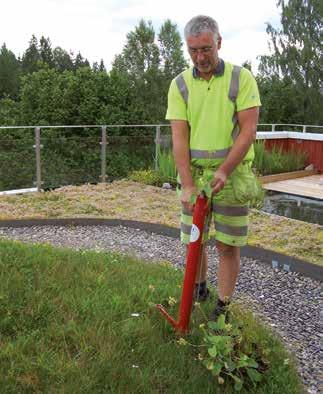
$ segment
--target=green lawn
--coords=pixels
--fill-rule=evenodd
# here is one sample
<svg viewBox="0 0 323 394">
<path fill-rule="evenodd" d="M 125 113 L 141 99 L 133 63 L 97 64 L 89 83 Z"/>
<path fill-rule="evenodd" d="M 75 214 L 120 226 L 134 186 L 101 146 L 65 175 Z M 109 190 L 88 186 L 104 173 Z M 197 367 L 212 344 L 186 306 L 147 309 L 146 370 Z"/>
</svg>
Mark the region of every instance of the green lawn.
<svg viewBox="0 0 323 394">
<path fill-rule="evenodd" d="M 207 355 L 199 325 L 204 322 L 212 306 L 212 302 L 194 309 L 191 334 L 185 338 L 188 344 L 184 345 L 157 311 L 154 305 L 160 302 L 166 303 L 170 296 L 179 300 L 183 273 L 166 264 L 149 264 L 113 253 L 80 252 L 55 248 L 48 245 L 35 246 L 1 240 L 0 248 L 0 393 L 33 393 L 40 392 L 92 393 L 233 393 L 231 382 L 221 385 L 199 359 Z M 261 356 L 269 365 L 259 386 L 255 389 L 248 385 L 242 392 L 246 393 L 302 393 L 301 387 L 292 358 L 284 349 L 279 340 L 247 313 L 242 315 L 236 305 L 232 325 L 242 325 L 242 347 L 256 346 Z M 170 310 L 177 315 L 177 304 Z"/>
</svg>

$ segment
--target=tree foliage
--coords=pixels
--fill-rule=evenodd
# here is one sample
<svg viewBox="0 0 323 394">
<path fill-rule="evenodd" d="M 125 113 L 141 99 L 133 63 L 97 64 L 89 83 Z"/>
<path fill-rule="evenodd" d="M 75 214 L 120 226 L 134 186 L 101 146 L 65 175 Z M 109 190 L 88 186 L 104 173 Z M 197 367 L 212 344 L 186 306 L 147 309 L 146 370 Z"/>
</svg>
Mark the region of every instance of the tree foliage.
<svg viewBox="0 0 323 394">
<path fill-rule="evenodd" d="M 169 20 L 165 20 L 157 35 L 150 21 L 142 21 L 127 35 L 126 43 L 114 60 L 111 70 L 107 72 L 103 60 L 91 64 L 79 51 L 76 55 L 59 47 L 53 47 L 49 38 L 32 36 L 27 48 L 20 59 L 3 44 L 0 50 L 0 125 L 61 125 L 108 124 L 119 125 L 164 123 L 167 101 L 167 93 L 171 80 L 188 66 L 182 51 L 182 41 L 176 25 Z M 271 40 L 272 55 L 261 57 L 259 73 L 257 77 L 261 93 L 262 104 L 261 123 L 323 123 L 321 83 L 320 71 L 322 50 L 319 31 L 321 14 L 318 1 L 302 0 L 291 0 L 287 3 L 281 0 L 277 3 L 282 7 L 282 27 L 276 30 L 269 24 L 267 30 Z M 43 145 L 42 154 L 44 177 L 50 186 L 68 183 L 97 180 L 100 156 L 98 128 L 61 130 L 57 134 L 47 129 L 42 129 Z M 107 148 L 108 174 L 113 177 L 125 175 L 132 169 L 145 168 L 152 163 L 153 149 L 152 129 L 119 128 L 115 127 L 108 130 L 109 144 Z M 34 143 L 33 129 L 25 129 L 19 135 L 12 129 L 2 131 L 0 145 L 0 170 L 2 174 L 0 189 L 29 186 L 33 177 Z M 20 171 L 21 160 L 30 163 L 25 173 Z M 247 61 L 243 65 L 251 70 L 251 64 Z M 62 181 L 59 174 L 65 174 Z M 17 184 L 12 185 L 13 178 Z M 16 175 L 19 171 L 19 181 Z"/>
<path fill-rule="evenodd" d="M 39 46 L 39 53 L 41 61 L 46 64 L 50 67 L 52 68 L 54 65 L 53 53 L 50 40 L 49 38 L 45 38 L 43 35 L 40 39 Z"/>
<path fill-rule="evenodd" d="M 59 47 L 55 47 L 52 53 L 53 61 L 53 68 L 54 68 L 60 72 L 62 72 L 66 70 L 74 70 L 73 58 L 72 57 L 69 53 L 60 47 L 58 46 Z"/>
<path fill-rule="evenodd" d="M 277 5 L 281 7 L 281 28 L 274 28 L 271 24 L 267 24 L 267 32 L 270 37 L 270 47 L 273 53 L 269 56 L 261 56 L 259 81 L 264 101 L 267 121 L 279 118 L 287 122 L 291 122 L 313 124 L 317 123 L 322 124 L 323 120 L 322 105 L 322 79 L 321 75 L 322 65 L 322 3 L 318 0 L 279 0 Z M 270 95 L 269 88 L 270 83 L 272 91 Z"/>
<path fill-rule="evenodd" d="M 30 41 L 29 42 L 29 46 L 24 53 L 22 57 L 22 61 L 21 64 L 22 68 L 22 72 L 25 74 L 31 73 L 37 71 L 39 68 L 39 63 L 41 59 L 39 49 L 38 39 L 33 35 Z"/>
<path fill-rule="evenodd" d="M 160 52 L 162 70 L 166 78 L 170 80 L 173 78 L 186 68 L 188 67 L 188 63 L 185 60 L 183 56 L 182 46 L 183 44 L 179 33 L 177 29 L 177 25 L 172 23 L 168 18 L 161 27 L 158 37 Z"/>
<path fill-rule="evenodd" d="M 163 121 L 166 109 L 167 91 L 171 79 L 185 68 L 186 64 L 181 47 L 182 43 L 176 26 L 168 20 L 161 27 L 160 32 L 157 38 L 151 22 L 146 22 L 142 19 L 136 28 L 127 35 L 127 41 L 121 53 L 117 55 L 113 63 L 112 71 L 127 79 L 130 84 L 132 92 L 136 99 L 132 106 L 132 123 L 158 123 Z"/>
<path fill-rule="evenodd" d="M 68 70 L 76 70 L 82 67 L 89 67 L 90 65 L 88 60 L 82 56 L 80 52 L 75 56 L 71 51 L 70 53 L 58 46 L 53 49 L 50 39 L 43 36 L 39 40 L 33 35 L 29 43 L 29 45 L 22 57 L 21 65 L 22 75 L 30 74 L 43 68 L 53 68 L 61 72 Z"/>
<path fill-rule="evenodd" d="M 120 124 L 159 123 L 164 121 L 167 103 L 167 91 L 171 80 L 188 66 L 183 54 L 181 37 L 175 24 L 168 20 L 163 23 L 157 35 L 150 21 L 140 20 L 137 26 L 127 34 L 126 43 L 114 60 L 111 71 L 107 72 L 103 61 L 93 63 L 91 68 L 88 60 L 79 52 L 75 55 L 58 46 L 53 48 L 50 38 L 32 36 L 27 48 L 19 60 L 4 44 L 0 50 L 0 121 L 1 125 L 18 124 L 68 124 L 93 123 Z M 272 55 L 260 57 L 258 80 L 262 100 L 261 123 L 323 123 L 321 80 L 320 71 L 322 67 L 322 46 L 320 37 L 321 19 L 322 11 L 318 0 L 279 0 L 277 4 L 281 7 L 281 28 L 275 28 L 268 23 L 267 30 L 269 35 Z M 124 129 L 114 129 L 114 133 L 123 133 Z M 244 66 L 251 69 L 251 62 L 245 62 Z"/>
<path fill-rule="evenodd" d="M 133 31 L 127 34 L 127 42 L 124 47 L 121 54 L 116 56 L 113 65 L 113 67 L 121 72 L 130 74 L 134 79 L 145 79 L 151 70 L 157 70 L 159 65 L 159 51 L 157 46 L 155 43 L 155 33 L 151 21 L 146 22 L 142 19 Z"/>
<path fill-rule="evenodd" d="M 17 98 L 19 90 L 19 83 L 20 65 L 15 55 L 12 51 L 8 50 L 4 43 L 0 49 L 0 99 L 4 97 L 9 97 L 13 99 Z"/>
</svg>

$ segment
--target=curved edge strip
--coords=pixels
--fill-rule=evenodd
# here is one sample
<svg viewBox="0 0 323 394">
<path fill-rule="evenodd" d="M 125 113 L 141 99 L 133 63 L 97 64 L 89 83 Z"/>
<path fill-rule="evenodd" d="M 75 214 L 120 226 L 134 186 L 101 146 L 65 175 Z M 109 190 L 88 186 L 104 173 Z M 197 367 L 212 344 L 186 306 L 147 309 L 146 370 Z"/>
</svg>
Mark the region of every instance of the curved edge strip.
<svg viewBox="0 0 323 394">
<path fill-rule="evenodd" d="M 180 233 L 179 229 L 159 224 L 144 222 L 118 219 L 80 218 L 65 218 L 60 219 L 28 219 L 6 220 L 0 220 L 0 227 L 22 227 L 45 226 L 51 225 L 54 226 L 95 226 L 99 225 L 106 226 L 121 226 L 133 228 L 156 234 L 179 239 Z M 241 248 L 241 256 L 256 259 L 263 263 L 273 268 L 277 268 L 287 272 L 296 272 L 303 276 L 322 282 L 323 280 L 323 270 L 321 266 L 276 252 L 258 247 L 248 245 Z M 208 244 L 215 245 L 214 239 Z"/>
</svg>

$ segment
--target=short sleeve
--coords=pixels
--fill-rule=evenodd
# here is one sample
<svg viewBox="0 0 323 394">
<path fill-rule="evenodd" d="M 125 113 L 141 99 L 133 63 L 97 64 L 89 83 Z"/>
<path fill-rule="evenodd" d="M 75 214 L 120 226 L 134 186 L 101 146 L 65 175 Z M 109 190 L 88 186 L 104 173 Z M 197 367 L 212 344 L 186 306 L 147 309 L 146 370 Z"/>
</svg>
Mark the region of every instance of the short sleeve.
<svg viewBox="0 0 323 394">
<path fill-rule="evenodd" d="M 166 115 L 166 119 L 169 120 L 187 120 L 187 107 L 185 102 L 180 93 L 176 83 L 175 79 L 173 79 L 170 85 L 170 86 L 168 94 L 168 106 Z"/>
<path fill-rule="evenodd" d="M 239 84 L 239 90 L 238 95 L 236 100 L 237 110 L 238 112 L 248 108 L 257 107 L 261 106 L 261 103 L 257 83 L 255 79 L 249 70 L 243 68 L 240 73 Z"/>
</svg>

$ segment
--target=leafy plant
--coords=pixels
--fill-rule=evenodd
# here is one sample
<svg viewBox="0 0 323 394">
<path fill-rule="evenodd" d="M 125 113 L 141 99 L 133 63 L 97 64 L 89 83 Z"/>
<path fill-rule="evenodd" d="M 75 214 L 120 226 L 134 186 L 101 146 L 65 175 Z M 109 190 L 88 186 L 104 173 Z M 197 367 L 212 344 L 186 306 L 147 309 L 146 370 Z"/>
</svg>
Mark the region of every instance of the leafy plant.
<svg viewBox="0 0 323 394">
<path fill-rule="evenodd" d="M 157 154 L 157 164 L 158 170 L 157 170 L 160 174 L 161 176 L 166 178 L 173 183 L 176 183 L 177 172 L 174 158 L 171 150 L 165 151 L 163 151 L 158 145 Z"/>
<path fill-rule="evenodd" d="M 170 182 L 169 178 L 163 175 L 160 172 L 150 169 L 146 170 L 139 170 L 131 172 L 128 176 L 128 180 L 129 179 L 136 182 L 142 183 L 148 185 L 157 186 L 162 187 L 163 183 Z M 173 184 L 174 186 L 174 182 L 171 182 Z"/>
<path fill-rule="evenodd" d="M 241 328 L 225 322 L 225 315 L 221 314 L 216 322 L 208 322 L 206 328 L 204 324 L 200 325 L 203 332 L 207 351 L 204 357 L 200 355 L 203 365 L 216 377 L 219 384 L 224 384 L 228 379 L 233 381 L 235 390 L 240 391 L 245 386 L 252 386 L 256 387 L 258 383 L 262 381 L 262 373 L 267 367 L 257 351 L 257 347 L 251 348 L 252 350 L 248 352 L 243 347 L 243 337 Z"/>
</svg>

